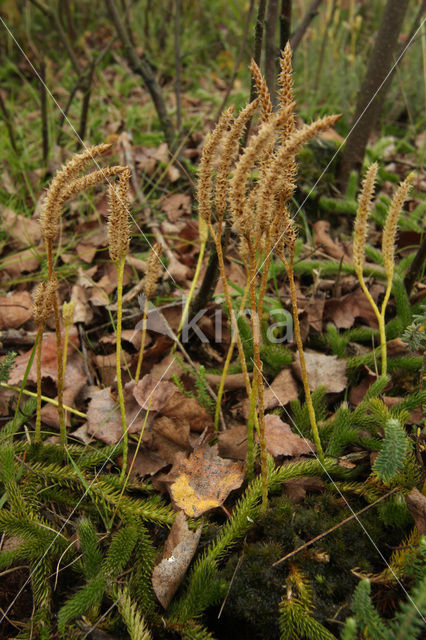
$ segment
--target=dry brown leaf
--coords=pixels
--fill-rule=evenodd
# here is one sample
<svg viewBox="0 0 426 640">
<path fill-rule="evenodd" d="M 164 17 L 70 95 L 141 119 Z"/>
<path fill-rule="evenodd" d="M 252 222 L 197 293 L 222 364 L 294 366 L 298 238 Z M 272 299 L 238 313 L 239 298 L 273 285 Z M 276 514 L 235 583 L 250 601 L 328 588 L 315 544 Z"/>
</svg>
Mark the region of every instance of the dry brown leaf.
<svg viewBox="0 0 426 640">
<path fill-rule="evenodd" d="M 2 228 L 13 238 L 15 246 L 21 248 L 36 245 L 40 242 L 42 236 L 39 223 L 35 220 L 16 213 L 10 209 L 6 208 L 2 210 Z"/>
<path fill-rule="evenodd" d="M 330 222 L 321 219 L 314 224 L 314 229 L 315 239 L 314 237 L 315 247 L 322 246 L 325 253 L 337 260 L 343 259 L 345 261 L 350 261 L 351 258 L 342 243 L 331 238 L 330 231 Z"/>
<path fill-rule="evenodd" d="M 349 293 L 338 298 L 330 298 L 325 303 L 325 310 L 324 315 L 326 321 L 331 321 L 335 324 L 337 328 L 343 328 L 347 329 L 353 326 L 356 318 L 362 318 L 370 327 L 377 328 L 378 324 L 377 319 L 373 310 L 365 295 L 359 286 L 355 291 Z M 382 285 L 374 285 L 369 288 L 375 302 L 383 289 Z"/>
<path fill-rule="evenodd" d="M 184 215 L 187 215 L 191 213 L 191 197 L 187 194 L 178 193 L 169 195 L 163 197 L 160 202 L 162 210 L 164 211 L 171 222 L 174 222 Z"/>
<path fill-rule="evenodd" d="M 302 502 L 306 495 L 307 491 L 320 492 L 325 488 L 325 485 L 321 478 L 317 477 L 303 477 L 292 480 L 288 480 L 284 482 L 284 489 L 288 498 L 295 504 Z"/>
<path fill-rule="evenodd" d="M 74 407 L 76 398 L 87 382 L 87 379 L 83 369 L 83 364 L 78 354 L 74 354 L 67 363 L 65 382 L 65 387 L 63 393 L 63 404 L 70 407 Z M 41 414 L 42 422 L 54 428 L 59 429 L 59 418 L 56 406 L 47 403 L 42 409 Z M 69 412 L 65 412 L 66 427 L 71 427 L 71 417 Z"/>
<path fill-rule="evenodd" d="M 171 418 L 176 422 L 188 423 L 191 431 L 202 433 L 208 427 L 213 426 L 213 419 L 206 409 L 200 405 L 196 399 L 185 395 L 177 390 L 168 400 L 161 410 L 161 414 Z"/>
<path fill-rule="evenodd" d="M 36 271 L 40 265 L 40 261 L 35 254 L 33 249 L 29 248 L 7 256 L 2 260 L 1 267 L 11 278 L 17 278 L 26 272 L 30 273 Z"/>
<path fill-rule="evenodd" d="M 178 423 L 165 416 L 161 416 L 154 419 L 150 435 L 149 447 L 164 459 L 165 459 L 168 465 L 179 466 L 182 455 L 186 456 L 193 449 L 190 439 L 190 432 L 188 424 Z"/>
<path fill-rule="evenodd" d="M 76 251 L 79 257 L 85 262 L 89 264 L 92 263 L 97 251 L 97 246 L 81 243 L 76 244 Z"/>
<path fill-rule="evenodd" d="M 42 378 L 50 378 L 56 382 L 57 380 L 57 362 L 56 335 L 53 333 L 46 333 L 43 335 L 41 355 L 41 372 Z M 32 353 L 32 349 L 17 357 L 8 382 L 13 385 L 21 385 L 29 359 Z M 67 367 L 67 375 L 68 375 L 75 363 L 79 362 L 80 358 L 74 350 L 79 344 L 77 329 L 73 326 L 70 331 L 69 336 Z M 35 358 L 28 376 L 28 381 L 36 383 L 37 379 Z M 67 384 L 67 376 L 65 380 Z"/>
<path fill-rule="evenodd" d="M 134 385 L 133 392 L 134 397 L 142 409 L 148 411 L 158 412 L 162 410 L 170 399 L 176 392 L 176 386 L 169 382 L 156 380 L 151 374 L 147 374 Z"/>
<path fill-rule="evenodd" d="M 154 568 L 152 576 L 152 584 L 156 595 L 165 610 L 167 608 L 183 579 L 198 546 L 202 529 L 202 525 L 198 527 L 196 531 L 191 531 L 188 527 L 184 513 L 181 510 L 176 516 L 163 550 L 161 562 Z"/>
<path fill-rule="evenodd" d="M 122 436 L 122 426 L 118 401 L 115 394 L 113 397 L 110 387 L 103 389 L 96 389 L 92 392 L 87 412 L 88 433 L 107 444 L 116 444 Z M 137 403 L 133 396 L 133 386 L 130 382 L 124 389 L 126 421 L 128 429 L 128 433 L 137 433 L 144 426 L 145 418 L 145 413 Z M 149 426 L 148 421 L 145 427 L 145 434 Z"/>
<path fill-rule="evenodd" d="M 426 498 L 417 488 L 413 488 L 410 492 L 406 497 L 406 503 L 409 510 L 415 521 L 417 527 L 421 535 L 426 535 Z"/>
<path fill-rule="evenodd" d="M 93 355 L 93 360 L 95 363 L 100 376 L 100 378 L 104 386 L 112 386 L 116 378 L 116 353 L 109 354 Z M 120 352 L 120 361 L 122 368 L 130 365 L 132 358 L 123 348 Z"/>
<path fill-rule="evenodd" d="M 127 472 L 130 472 L 130 479 L 133 481 L 141 480 L 148 476 L 152 476 L 168 465 L 167 461 L 157 453 L 145 448 L 140 448 L 135 457 L 136 447 L 130 445 L 129 450 L 127 464 Z"/>
<path fill-rule="evenodd" d="M 309 439 L 303 438 L 293 432 L 288 424 L 283 422 L 278 415 L 268 414 L 265 417 L 265 434 L 267 451 L 275 458 L 282 456 L 296 456 L 312 454 L 316 451 L 313 444 Z"/>
<path fill-rule="evenodd" d="M 18 291 L 16 292 L 11 292 L 4 296 L 0 296 L 0 328 L 1 330 L 20 327 L 32 317 L 32 302 L 30 294 L 26 291 Z"/>
<path fill-rule="evenodd" d="M 320 386 L 324 386 L 329 393 L 339 393 L 347 387 L 346 366 L 346 360 L 340 359 L 333 355 L 326 355 L 321 353 L 310 351 L 305 351 L 306 366 L 308 374 L 309 387 L 312 392 Z M 301 381 L 301 374 L 299 356 L 297 352 L 293 366 L 293 370 Z"/>
<path fill-rule="evenodd" d="M 288 369 L 283 369 L 275 378 L 269 387 L 264 390 L 264 406 L 265 410 L 274 408 L 278 406 L 283 406 L 298 398 L 299 392 L 298 387 L 290 370 Z"/>
<path fill-rule="evenodd" d="M 82 323 L 86 325 L 89 325 L 93 318 L 93 313 L 89 304 L 88 299 L 87 289 L 80 285 L 77 284 L 72 287 L 71 299 L 74 303 L 74 312 L 73 319 L 74 323 Z"/>
<path fill-rule="evenodd" d="M 218 438 L 218 450 L 221 457 L 234 459 L 237 460 L 245 460 L 247 455 L 247 425 L 238 425 L 220 432 Z"/>
<path fill-rule="evenodd" d="M 209 510 L 222 505 L 231 491 L 240 487 L 244 479 L 244 474 L 240 464 L 220 458 L 217 454 L 217 445 L 211 447 L 204 445 L 194 450 L 188 459 L 182 462 L 179 475 L 176 480 L 170 487 L 170 494 L 176 505 L 183 510 L 189 517 L 197 517 Z"/>
</svg>

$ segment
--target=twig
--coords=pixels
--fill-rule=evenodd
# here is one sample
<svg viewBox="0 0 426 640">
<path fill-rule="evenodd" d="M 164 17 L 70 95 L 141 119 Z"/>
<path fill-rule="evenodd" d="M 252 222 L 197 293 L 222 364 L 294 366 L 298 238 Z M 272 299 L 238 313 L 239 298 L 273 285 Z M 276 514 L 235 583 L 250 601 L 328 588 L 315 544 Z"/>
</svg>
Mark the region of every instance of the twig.
<svg viewBox="0 0 426 640">
<path fill-rule="evenodd" d="M 258 12 L 256 20 L 253 59 L 256 64 L 260 67 L 261 54 L 262 50 L 264 26 L 265 22 L 266 0 L 259 0 Z M 250 96 L 249 103 L 254 100 L 256 92 L 256 87 L 253 76 L 251 79 Z M 247 123 L 242 146 L 245 147 L 249 136 L 251 123 L 251 118 Z"/>
<path fill-rule="evenodd" d="M 237 55 L 232 76 L 229 82 L 228 82 L 224 97 L 215 117 L 215 125 L 216 125 L 227 102 L 231 92 L 241 64 L 248 37 L 251 20 L 254 7 L 254 0 L 250 0 L 250 4 L 246 16 L 246 20 L 242 40 L 241 38 L 240 48 Z"/>
<path fill-rule="evenodd" d="M 415 281 L 418 274 L 422 268 L 426 259 L 426 233 L 424 233 L 422 242 L 410 266 L 409 270 L 404 279 L 404 285 L 408 294 L 409 296 Z"/>
<path fill-rule="evenodd" d="M 290 38 L 290 43 L 293 54 L 297 48 L 301 41 L 303 37 L 311 22 L 317 14 L 317 10 L 322 1 L 323 0 L 313 0 L 305 15 L 300 24 Z"/>
<path fill-rule="evenodd" d="M 399 487 L 394 487 L 393 489 L 362 509 L 356 513 L 354 513 L 350 516 L 332 527 L 291 552 L 277 561 L 272 565 L 273 567 L 277 566 L 286 560 L 300 552 L 302 550 L 308 547 L 352 520 L 358 518 L 358 516 L 365 512 L 374 506 L 400 489 Z"/>
<path fill-rule="evenodd" d="M 177 145 L 173 125 L 167 110 L 164 100 L 161 88 L 156 80 L 150 64 L 145 58 L 139 58 L 132 43 L 127 30 L 118 11 L 114 0 L 105 0 L 106 7 L 124 48 L 128 61 L 133 72 L 141 76 L 150 94 L 157 112 L 165 138 L 170 150 L 173 152 Z"/>
<path fill-rule="evenodd" d="M 281 0 L 281 8 L 279 17 L 280 25 L 280 50 L 283 51 L 290 37 L 291 26 L 292 6 L 292 0 Z"/>
<path fill-rule="evenodd" d="M 174 39 L 175 61 L 176 76 L 175 85 L 176 106 L 177 128 L 178 132 L 180 132 L 182 124 L 181 105 L 181 64 L 180 41 L 180 24 L 181 4 L 181 0 L 174 0 L 174 17 L 175 21 L 174 28 Z"/>
<path fill-rule="evenodd" d="M 47 104 L 46 79 L 46 67 L 45 62 L 46 61 L 42 60 L 39 71 L 40 81 L 39 83 L 40 87 L 41 115 L 42 127 L 42 138 L 43 160 L 44 163 L 46 166 L 49 152 L 49 140 L 48 125 Z"/>
<path fill-rule="evenodd" d="M 30 0 L 33 5 L 35 6 L 51 20 L 55 27 L 57 31 L 61 41 L 67 50 L 68 56 L 75 71 L 79 75 L 81 75 L 81 69 L 75 53 L 71 45 L 68 37 L 63 28 L 60 20 L 56 10 L 50 8 L 46 6 L 37 0 Z"/>
<path fill-rule="evenodd" d="M 83 76 L 81 87 L 83 94 L 83 99 L 80 117 L 80 122 L 76 147 L 76 151 L 79 151 L 83 143 L 86 134 L 87 122 L 89 108 L 91 95 L 91 91 L 96 61 L 93 61 L 89 66 L 88 71 Z"/>
<path fill-rule="evenodd" d="M 16 154 L 17 152 L 17 148 L 13 128 L 11 121 L 10 115 L 7 108 L 3 98 L 2 92 L 0 90 L 0 109 L 3 114 L 11 145 Z"/>
</svg>

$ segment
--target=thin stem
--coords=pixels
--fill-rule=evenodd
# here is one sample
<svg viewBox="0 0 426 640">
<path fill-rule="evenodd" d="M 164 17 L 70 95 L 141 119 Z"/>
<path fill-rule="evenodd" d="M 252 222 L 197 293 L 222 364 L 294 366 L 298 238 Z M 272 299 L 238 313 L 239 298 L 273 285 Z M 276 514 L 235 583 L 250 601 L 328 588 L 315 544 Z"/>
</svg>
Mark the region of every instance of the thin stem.
<svg viewBox="0 0 426 640">
<path fill-rule="evenodd" d="M 227 355 L 223 369 L 221 378 L 217 394 L 217 398 L 214 422 L 215 433 L 218 431 L 219 423 L 220 412 L 221 402 L 224 391 L 226 380 L 227 375 L 232 358 L 236 341 L 233 334 L 232 336 Z M 249 281 L 247 280 L 246 288 L 245 289 L 240 307 L 240 314 L 244 309 L 245 305 L 247 296 L 249 292 Z"/>
<path fill-rule="evenodd" d="M 266 511 L 268 499 L 267 459 L 264 414 L 263 389 L 262 373 L 263 367 L 260 355 L 260 323 L 258 309 L 256 303 L 256 261 L 252 245 L 249 241 L 250 263 L 250 291 L 251 319 L 253 342 L 254 367 L 253 376 L 252 394 L 250 398 L 250 402 L 251 408 L 255 403 L 257 397 L 257 405 L 259 416 L 259 433 L 260 455 L 262 486 L 262 510 Z"/>
<path fill-rule="evenodd" d="M 226 277 L 224 259 L 220 237 L 218 238 L 215 233 L 212 225 L 209 221 L 209 228 L 212 236 L 215 242 L 218 258 L 221 277 L 227 306 L 230 314 L 232 331 L 236 337 L 237 345 L 246 387 L 247 394 L 250 396 L 251 390 L 251 386 L 249 377 L 243 348 L 241 338 L 239 334 L 238 327 Z"/>
<path fill-rule="evenodd" d="M 142 329 L 141 342 L 136 371 L 135 378 L 136 384 L 139 380 L 143 359 L 143 355 L 146 338 L 147 324 L 147 318 L 148 312 L 149 300 L 145 297 L 144 307 L 143 310 Z M 117 331 L 118 333 L 118 326 Z"/>
<path fill-rule="evenodd" d="M 298 314 L 297 293 L 294 278 L 293 266 L 294 254 L 293 250 L 289 263 L 286 259 L 284 255 L 280 256 L 284 264 L 288 276 L 290 289 L 292 306 L 294 330 L 300 361 L 301 372 L 305 395 L 305 399 L 308 411 L 313 437 L 317 451 L 319 460 L 323 465 L 324 461 L 324 455 L 321 443 L 314 409 L 311 396 L 301 336 Z"/>
<path fill-rule="evenodd" d="M 390 295 L 392 283 L 391 281 L 387 283 L 387 287 L 381 310 L 379 310 L 368 289 L 365 282 L 362 271 L 357 270 L 356 274 L 362 289 L 370 304 L 376 316 L 379 327 L 382 366 L 382 375 L 386 375 L 387 369 L 387 347 L 386 343 L 385 320 L 384 316 L 388 300 Z"/>
<path fill-rule="evenodd" d="M 41 402 L 42 398 L 41 389 L 41 360 L 42 338 L 43 333 L 44 329 L 44 325 L 40 324 L 37 332 L 36 341 L 36 366 L 37 388 L 37 392 L 36 396 L 37 398 L 36 413 L 35 432 L 34 441 L 37 445 L 41 440 Z"/>
<path fill-rule="evenodd" d="M 30 397 L 37 398 L 37 393 L 18 387 L 14 385 L 10 385 L 4 382 L 0 382 L 0 387 L 22 393 Z M 64 410 L 84 419 L 87 419 L 87 414 L 86 414 L 66 405 L 63 404 Z M 49 403 L 57 407 L 59 402 L 56 399 L 41 395 L 41 400 L 45 402 Z"/>
<path fill-rule="evenodd" d="M 122 468 L 119 480 L 124 481 L 126 472 L 128 449 L 128 437 L 123 388 L 121 374 L 121 341 L 122 319 L 122 300 L 123 278 L 125 262 L 125 255 L 122 255 L 116 264 L 117 276 L 117 312 L 116 335 L 116 370 L 117 386 L 123 433 L 123 453 Z"/>
</svg>

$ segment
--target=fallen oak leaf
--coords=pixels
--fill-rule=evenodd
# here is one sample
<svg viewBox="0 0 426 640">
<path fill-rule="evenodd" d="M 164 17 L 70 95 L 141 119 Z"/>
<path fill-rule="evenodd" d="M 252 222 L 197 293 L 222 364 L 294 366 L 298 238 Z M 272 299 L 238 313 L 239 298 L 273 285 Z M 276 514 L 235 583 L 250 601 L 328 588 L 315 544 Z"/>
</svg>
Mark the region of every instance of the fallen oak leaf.
<svg viewBox="0 0 426 640">
<path fill-rule="evenodd" d="M 0 296 L 0 330 L 20 327 L 28 321 L 32 317 L 33 313 L 32 302 L 30 294 L 26 291 L 19 291 L 15 292 L 12 292 L 4 296 Z"/>
<path fill-rule="evenodd" d="M 240 464 L 220 458 L 217 454 L 217 445 L 210 447 L 205 444 L 195 449 L 188 459 L 182 461 L 179 475 L 170 487 L 170 494 L 175 504 L 191 517 L 198 517 L 207 511 L 222 505 L 231 491 L 240 487 L 244 479 L 244 473 Z"/>
</svg>

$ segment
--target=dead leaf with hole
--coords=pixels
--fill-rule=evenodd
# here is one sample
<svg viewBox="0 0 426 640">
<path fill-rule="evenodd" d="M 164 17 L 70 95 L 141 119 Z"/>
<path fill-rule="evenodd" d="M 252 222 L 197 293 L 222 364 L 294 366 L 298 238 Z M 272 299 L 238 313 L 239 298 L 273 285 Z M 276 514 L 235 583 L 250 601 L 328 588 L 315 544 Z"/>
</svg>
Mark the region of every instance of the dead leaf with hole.
<svg viewBox="0 0 426 640">
<path fill-rule="evenodd" d="M 305 351 L 305 358 L 310 391 L 313 391 L 319 387 L 324 386 L 328 393 L 339 393 L 347 388 L 346 364 L 346 360 L 340 359 L 333 355 L 326 355 L 321 353 L 310 351 Z M 292 367 L 299 379 L 302 380 L 300 365 L 299 354 L 297 353 Z"/>
<path fill-rule="evenodd" d="M 31 318 L 33 314 L 31 295 L 26 291 L 18 291 L 16 292 L 12 292 L 4 296 L 0 296 L 0 330 L 16 328 L 21 326 Z"/>
<path fill-rule="evenodd" d="M 206 444 L 199 447 L 185 460 L 181 464 L 179 475 L 176 480 L 170 487 L 170 494 L 175 504 L 191 517 L 198 517 L 207 511 L 222 505 L 231 491 L 240 487 L 244 479 L 244 473 L 240 464 L 220 458 L 217 454 L 217 445 L 210 447 Z"/>
<path fill-rule="evenodd" d="M 166 213 L 168 219 L 172 222 L 174 222 L 184 215 L 187 215 L 191 213 L 191 198 L 188 194 L 176 193 L 169 195 L 163 197 L 160 202 L 162 210 Z"/>
<path fill-rule="evenodd" d="M 190 531 L 184 514 L 181 510 L 177 515 L 171 529 L 163 550 L 161 562 L 154 568 L 152 576 L 152 584 L 156 595 L 163 608 L 166 610 L 183 579 L 198 546 L 202 529 L 202 525 L 198 527 L 196 531 Z"/>
<path fill-rule="evenodd" d="M 274 458 L 278 458 L 282 456 L 290 457 L 313 454 L 315 450 L 313 443 L 308 439 L 301 437 L 292 431 L 289 425 L 281 420 L 279 416 L 268 413 L 265 417 L 265 427 L 266 449 Z"/>
</svg>

